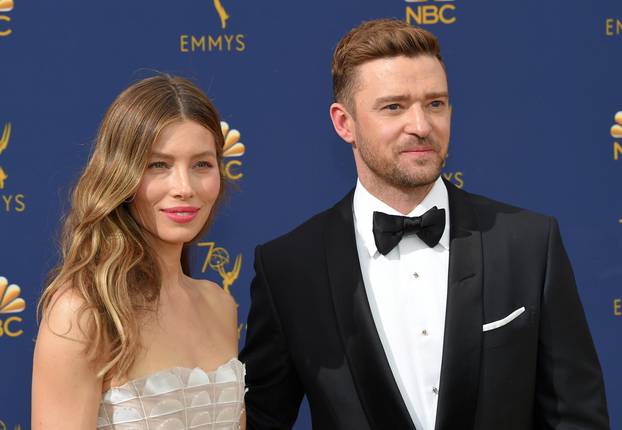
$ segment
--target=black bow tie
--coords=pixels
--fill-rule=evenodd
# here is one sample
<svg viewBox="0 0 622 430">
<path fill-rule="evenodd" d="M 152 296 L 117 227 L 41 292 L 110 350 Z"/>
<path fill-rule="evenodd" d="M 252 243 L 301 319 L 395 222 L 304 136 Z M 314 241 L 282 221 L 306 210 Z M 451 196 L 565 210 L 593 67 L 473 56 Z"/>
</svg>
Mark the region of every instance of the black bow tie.
<svg viewBox="0 0 622 430">
<path fill-rule="evenodd" d="M 384 255 L 388 254 L 400 241 L 404 235 L 415 233 L 420 239 L 430 247 L 434 247 L 439 241 L 443 233 L 445 226 L 445 210 L 435 206 L 418 217 L 410 217 L 391 215 L 375 211 L 373 214 L 373 232 L 376 246 L 379 252 Z"/>
</svg>

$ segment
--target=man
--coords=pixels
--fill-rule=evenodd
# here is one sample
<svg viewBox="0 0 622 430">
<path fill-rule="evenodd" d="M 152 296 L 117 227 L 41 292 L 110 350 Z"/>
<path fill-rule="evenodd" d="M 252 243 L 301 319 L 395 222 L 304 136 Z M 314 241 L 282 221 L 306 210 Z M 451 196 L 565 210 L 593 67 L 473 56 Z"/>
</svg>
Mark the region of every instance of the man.
<svg viewBox="0 0 622 430">
<path fill-rule="evenodd" d="M 335 50 L 332 68 L 335 102 L 329 110 L 336 132 L 352 146 L 358 177 L 355 190 L 329 210 L 319 214 L 286 235 L 257 248 L 246 344 L 240 358 L 246 363 L 248 391 L 246 398 L 249 429 L 288 429 L 294 423 L 303 393 L 308 396 L 314 429 L 416 429 L 420 430 L 481 429 L 607 429 L 609 425 L 601 371 L 555 220 L 458 190 L 439 176 L 448 150 L 451 111 L 446 76 L 437 40 L 429 33 L 393 19 L 366 22 L 345 36 Z"/>
</svg>

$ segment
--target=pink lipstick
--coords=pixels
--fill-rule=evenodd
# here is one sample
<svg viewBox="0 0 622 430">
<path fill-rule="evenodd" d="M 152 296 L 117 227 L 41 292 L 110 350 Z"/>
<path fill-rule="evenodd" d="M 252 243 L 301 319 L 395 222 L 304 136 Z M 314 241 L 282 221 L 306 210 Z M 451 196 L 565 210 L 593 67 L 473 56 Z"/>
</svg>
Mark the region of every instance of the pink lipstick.
<svg viewBox="0 0 622 430">
<path fill-rule="evenodd" d="M 199 210 L 200 209 L 196 207 L 185 206 L 183 207 L 174 207 L 163 209 L 162 210 L 167 217 L 173 221 L 179 223 L 187 223 L 193 220 L 196 216 Z"/>
</svg>

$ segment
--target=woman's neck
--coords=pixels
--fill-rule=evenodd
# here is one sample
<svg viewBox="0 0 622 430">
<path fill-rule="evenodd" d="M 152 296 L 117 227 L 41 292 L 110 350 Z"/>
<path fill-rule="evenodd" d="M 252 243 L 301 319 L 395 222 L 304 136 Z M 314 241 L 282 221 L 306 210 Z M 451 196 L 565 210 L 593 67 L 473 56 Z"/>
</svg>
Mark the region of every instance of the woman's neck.
<svg viewBox="0 0 622 430">
<path fill-rule="evenodd" d="M 151 245 L 157 257 L 161 273 L 161 287 L 168 289 L 181 287 L 183 283 L 184 275 L 181 263 L 183 244 L 176 244 L 159 241 L 153 241 Z"/>
</svg>

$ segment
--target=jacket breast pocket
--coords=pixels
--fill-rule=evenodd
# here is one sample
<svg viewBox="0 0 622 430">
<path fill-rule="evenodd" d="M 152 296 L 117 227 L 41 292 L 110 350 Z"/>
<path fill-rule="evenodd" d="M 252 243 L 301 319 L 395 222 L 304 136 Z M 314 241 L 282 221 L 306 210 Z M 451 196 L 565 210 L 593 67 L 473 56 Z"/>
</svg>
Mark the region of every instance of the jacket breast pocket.
<svg viewBox="0 0 622 430">
<path fill-rule="evenodd" d="M 533 333 L 534 328 L 533 319 L 533 312 L 530 308 L 524 307 L 520 307 L 510 312 L 504 317 L 484 324 L 482 328 L 483 332 L 483 345 L 484 349 L 498 348 L 506 345 L 519 344 L 527 341 Z"/>
</svg>

